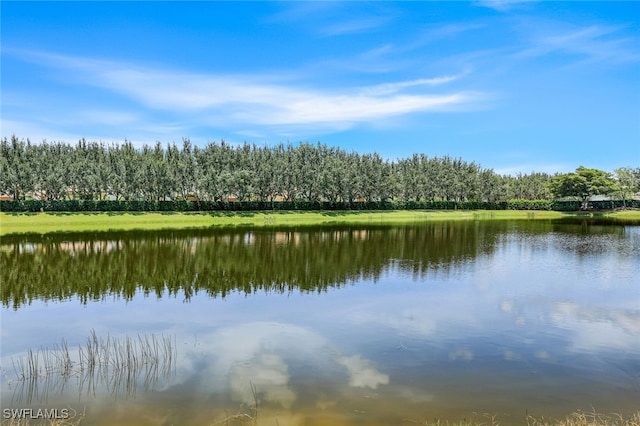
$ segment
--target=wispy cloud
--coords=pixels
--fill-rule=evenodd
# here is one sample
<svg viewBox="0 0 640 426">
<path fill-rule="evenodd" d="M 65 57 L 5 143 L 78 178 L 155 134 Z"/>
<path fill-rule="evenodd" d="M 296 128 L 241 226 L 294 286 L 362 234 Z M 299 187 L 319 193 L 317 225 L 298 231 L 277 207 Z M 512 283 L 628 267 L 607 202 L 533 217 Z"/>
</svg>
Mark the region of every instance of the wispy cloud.
<svg viewBox="0 0 640 426">
<path fill-rule="evenodd" d="M 448 83 L 459 79 L 462 75 L 452 75 L 450 76 L 445 76 L 430 78 L 424 78 L 415 80 L 393 83 L 387 83 L 369 87 L 364 89 L 365 93 L 371 95 L 383 95 L 395 93 L 407 88 L 422 86 L 436 86 Z"/>
<path fill-rule="evenodd" d="M 151 108 L 170 110 L 199 111 L 223 109 L 226 117 L 234 121 L 268 125 L 307 124 L 357 122 L 365 122 L 391 116 L 422 112 L 451 110 L 479 99 L 480 94 L 465 92 L 433 95 L 429 94 L 399 93 L 401 89 L 448 79 L 444 78 L 395 83 L 358 89 L 348 88 L 331 92 L 322 90 L 262 83 L 257 83 L 250 77 L 217 75 L 201 76 L 184 73 L 166 73 L 162 72 L 117 70 L 103 73 L 99 76 L 103 87 L 122 93 Z"/>
<path fill-rule="evenodd" d="M 363 358 L 359 355 L 352 356 L 342 356 L 336 361 L 347 369 L 349 377 L 349 382 L 350 386 L 364 388 L 370 388 L 375 390 L 380 385 L 389 383 L 389 376 L 378 371 L 369 360 Z"/>
<path fill-rule="evenodd" d="M 163 111 L 180 116 L 188 115 L 193 120 L 200 120 L 200 124 L 207 125 L 224 123 L 240 126 L 243 130 L 257 131 L 246 126 L 312 126 L 342 130 L 358 124 L 374 123 L 378 120 L 418 113 L 449 111 L 468 108 L 484 99 L 487 94 L 462 90 L 434 93 L 425 92 L 424 87 L 440 85 L 455 80 L 460 76 L 444 76 L 380 84 L 363 87 L 347 87 L 327 89 L 320 87 L 306 87 L 298 83 L 286 84 L 267 75 L 253 75 L 201 74 L 147 67 L 122 62 L 99 60 L 48 54 L 30 54 L 30 59 L 40 62 L 41 66 L 55 66 L 63 70 L 67 79 L 86 86 L 96 86 L 109 92 L 122 95 L 152 111 Z M 120 115 L 106 117 L 112 121 L 126 121 L 129 117 Z"/>
<path fill-rule="evenodd" d="M 493 9 L 500 12 L 506 12 L 524 4 L 538 1 L 540 0 L 480 0 L 475 3 L 476 5 Z"/>
<path fill-rule="evenodd" d="M 298 26 L 303 25 L 306 30 L 321 37 L 328 37 L 364 33 L 386 26 L 395 19 L 396 13 L 388 7 L 384 7 L 384 10 L 378 10 L 380 5 L 376 5 L 378 9 L 363 8 L 357 3 L 352 4 L 341 2 L 295 2 L 285 3 L 282 10 L 268 17 L 265 21 L 269 23 L 290 24 Z"/>
<path fill-rule="evenodd" d="M 115 126 L 130 125 L 141 120 L 140 114 L 134 113 L 130 113 L 122 111 L 105 109 L 92 109 L 80 112 L 77 118 L 99 125 Z"/>
<path fill-rule="evenodd" d="M 475 22 L 477 23 L 452 23 L 432 25 L 425 29 L 421 37 L 424 42 L 453 37 L 466 32 L 481 29 L 486 27 L 485 23 Z"/>
<path fill-rule="evenodd" d="M 324 17 L 333 15 L 340 10 L 342 5 L 337 2 L 332 2 L 326 1 L 320 2 L 305 1 L 301 2 L 281 2 L 276 4 L 281 6 L 281 10 L 265 18 L 265 23 L 298 23 L 302 20 L 311 19 L 316 19 L 319 17 Z"/>
<path fill-rule="evenodd" d="M 331 36 L 367 32 L 385 25 L 392 19 L 389 17 L 368 17 L 364 18 L 359 18 L 336 23 L 328 24 L 319 30 L 319 33 L 324 36 Z"/>
<path fill-rule="evenodd" d="M 391 53 L 394 53 L 398 49 L 391 43 L 386 43 L 386 44 L 379 46 L 364 52 L 358 56 L 362 59 L 376 59 L 384 56 Z"/>
<path fill-rule="evenodd" d="M 108 143 L 120 143 L 126 140 L 132 142 L 134 146 L 141 147 L 154 141 L 173 142 L 180 141 L 182 137 L 189 136 L 191 129 L 179 124 L 174 124 L 151 120 L 140 120 L 130 124 L 119 124 L 99 125 L 103 120 L 94 121 L 89 117 L 83 117 L 81 112 L 77 112 L 77 122 L 63 122 L 54 119 L 43 121 L 36 119 L 8 119 L 4 117 L 0 119 L 1 136 L 9 138 L 13 135 L 27 139 L 34 143 L 63 141 L 69 143 L 73 143 L 83 138 L 88 140 Z M 67 115 L 62 111 L 59 117 L 63 119 Z"/>
<path fill-rule="evenodd" d="M 79 136 L 78 134 L 72 132 L 68 132 L 58 126 L 49 125 L 42 123 L 35 119 L 28 120 L 12 119 L 5 116 L 0 119 L 0 129 L 2 129 L 2 137 L 10 137 L 13 135 L 23 138 L 27 138 L 32 142 L 39 143 L 45 140 L 50 141 L 63 141 L 70 142 L 77 140 L 86 135 Z"/>
<path fill-rule="evenodd" d="M 589 62 L 602 62 L 606 61 L 615 63 L 640 61 L 640 51 L 637 47 L 639 41 L 619 34 L 624 27 L 617 27 L 597 25 L 582 27 L 568 27 L 564 25 L 561 27 L 542 34 L 533 30 L 529 46 L 518 53 L 518 57 L 535 57 L 558 53 L 574 55 L 578 56 Z"/>
</svg>

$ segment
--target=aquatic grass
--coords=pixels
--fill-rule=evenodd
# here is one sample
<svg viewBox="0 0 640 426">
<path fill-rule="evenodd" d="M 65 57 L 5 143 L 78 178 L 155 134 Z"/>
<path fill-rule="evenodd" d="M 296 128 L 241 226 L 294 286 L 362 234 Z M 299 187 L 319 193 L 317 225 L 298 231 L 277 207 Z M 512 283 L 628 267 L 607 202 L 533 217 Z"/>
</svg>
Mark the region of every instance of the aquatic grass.
<svg viewBox="0 0 640 426">
<path fill-rule="evenodd" d="M 527 416 L 527 426 L 640 426 L 640 411 L 634 413 L 629 417 L 625 417 L 620 414 L 613 414 L 607 415 L 593 411 L 589 412 L 578 411 L 569 415 L 564 419 L 553 419 L 549 420 L 539 417 Z"/>
<path fill-rule="evenodd" d="M 28 349 L 25 356 L 12 361 L 17 384 L 14 395 L 23 396 L 29 401 L 34 399 L 45 400 L 50 390 L 64 388 L 71 377 L 77 378 L 79 392 L 95 393 L 97 387 L 105 383 L 111 393 L 115 395 L 122 393 L 129 396 L 135 393 L 140 375 L 144 378 L 143 385 L 145 390 L 152 389 L 161 377 L 168 377 L 172 372 L 177 356 L 177 344 L 170 336 L 140 335 L 134 338 L 127 336 L 120 338 L 109 336 L 100 339 L 93 329 L 84 344 L 77 347 L 77 357 L 72 355 L 66 340 L 51 348 Z"/>
<path fill-rule="evenodd" d="M 635 412 L 628 417 L 615 413 L 607 415 L 593 410 L 590 412 L 576 411 L 560 419 L 540 417 L 526 414 L 526 426 L 640 426 L 640 411 Z M 423 421 L 419 421 L 411 419 L 403 419 L 403 424 L 418 424 L 426 426 L 493 426 L 508 425 L 514 422 L 509 419 L 502 419 L 497 415 L 488 413 L 474 414 L 468 419 L 453 421 L 438 419 Z"/>
<path fill-rule="evenodd" d="M 220 425 L 229 425 L 239 423 L 237 422 L 244 423 L 251 422 L 257 425 L 258 417 L 258 409 L 259 405 L 258 398 L 258 392 L 256 387 L 250 380 L 250 385 L 253 401 L 253 405 L 248 405 L 245 403 L 241 404 L 236 413 L 229 415 L 228 414 L 223 418 L 212 423 L 211 426 Z"/>
</svg>

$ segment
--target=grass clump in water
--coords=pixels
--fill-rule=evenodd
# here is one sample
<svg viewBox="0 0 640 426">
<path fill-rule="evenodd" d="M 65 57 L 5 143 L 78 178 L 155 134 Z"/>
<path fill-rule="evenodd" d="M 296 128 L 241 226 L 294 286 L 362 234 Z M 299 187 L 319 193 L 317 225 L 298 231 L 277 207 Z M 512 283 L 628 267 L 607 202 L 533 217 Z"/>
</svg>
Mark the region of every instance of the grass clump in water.
<svg viewBox="0 0 640 426">
<path fill-rule="evenodd" d="M 591 412 L 578 411 L 570 414 L 563 419 L 548 418 L 529 415 L 526 416 L 526 426 L 640 426 L 640 411 L 635 412 L 629 417 L 625 417 L 620 414 L 613 414 L 607 415 L 595 412 L 595 410 Z M 411 419 L 404 419 L 404 424 L 418 424 L 426 426 L 507 426 L 514 423 L 508 419 L 501 419 L 496 415 L 486 413 L 482 414 L 474 414 L 472 418 L 459 421 L 450 421 L 437 419 L 432 421 L 419 422 Z"/>
<path fill-rule="evenodd" d="M 595 412 L 585 412 L 579 411 L 571 414 L 564 419 L 559 420 L 553 419 L 549 420 L 542 418 L 538 418 L 531 416 L 527 416 L 527 425 L 530 426 L 640 426 L 640 410 L 627 418 L 619 414 L 606 415 Z"/>
<path fill-rule="evenodd" d="M 76 378 L 79 392 L 86 390 L 91 393 L 100 385 L 105 385 L 114 394 L 123 393 L 129 396 L 134 395 L 138 384 L 138 379 L 142 378 L 145 390 L 152 389 L 161 377 L 169 377 L 177 359 L 177 351 L 175 340 L 168 336 L 142 335 L 131 337 L 118 338 L 110 336 L 99 338 L 93 330 L 84 345 L 80 345 L 76 352 L 69 349 L 68 343 L 64 340 L 52 349 L 42 348 L 35 350 L 29 349 L 24 357 L 12 361 L 17 383 L 14 395 L 19 400 L 24 399 L 29 403 L 34 400 L 46 400 L 49 393 L 53 391 L 60 391 L 65 388 L 69 379 Z"/>
</svg>

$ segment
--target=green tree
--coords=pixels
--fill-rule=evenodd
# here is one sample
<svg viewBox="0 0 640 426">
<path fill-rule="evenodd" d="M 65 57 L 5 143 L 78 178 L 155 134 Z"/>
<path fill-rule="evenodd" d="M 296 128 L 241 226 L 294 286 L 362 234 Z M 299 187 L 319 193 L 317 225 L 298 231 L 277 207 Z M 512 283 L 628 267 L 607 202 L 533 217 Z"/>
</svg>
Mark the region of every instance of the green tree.
<svg viewBox="0 0 640 426">
<path fill-rule="evenodd" d="M 333 148 L 328 148 L 323 145 L 320 149 L 320 170 L 318 174 L 320 194 L 324 199 L 335 204 L 342 192 L 341 186 L 344 182 L 345 166 L 344 158 L 339 151 Z"/>
<path fill-rule="evenodd" d="M 320 194 L 319 188 L 320 184 L 318 178 L 320 171 L 320 143 L 317 146 L 307 143 L 300 145 L 296 150 L 296 168 L 295 173 L 297 178 L 296 183 L 297 189 L 303 196 L 306 201 L 318 201 Z"/>
<path fill-rule="evenodd" d="M 35 180 L 35 172 L 36 152 L 29 139 L 25 140 L 19 140 L 14 134 L 9 142 L 5 137 L 2 141 L 0 151 L 0 156 L 3 160 L 0 164 L 0 173 L 2 176 L 0 179 L 0 190 L 4 193 L 11 194 L 15 200 L 25 199 L 26 194 L 34 190 Z"/>
<path fill-rule="evenodd" d="M 67 186 L 65 180 L 69 174 L 70 166 L 70 160 L 73 154 L 73 148 L 68 145 L 59 142 L 50 144 L 45 141 L 39 147 L 39 151 L 37 163 L 37 173 L 35 189 L 40 192 L 41 196 L 49 200 L 61 200 L 66 198 L 67 192 Z"/>
<path fill-rule="evenodd" d="M 262 147 L 260 148 L 253 146 L 251 158 L 252 162 L 252 169 L 254 169 L 252 186 L 254 189 L 260 201 L 273 201 L 276 191 L 276 184 L 275 169 L 276 165 L 274 159 L 274 151 L 267 147 Z"/>
<path fill-rule="evenodd" d="M 589 197 L 596 195 L 605 195 L 615 191 L 617 187 L 616 183 L 612 178 L 610 174 L 602 170 L 586 168 L 580 165 L 574 173 L 561 174 L 554 176 L 551 180 L 549 186 L 552 193 L 556 198 L 569 197 L 577 197 L 581 199 L 581 208 L 586 210 Z"/>
<path fill-rule="evenodd" d="M 623 207 L 626 207 L 626 201 L 629 195 L 633 196 L 634 193 L 640 190 L 640 173 L 636 172 L 630 167 L 622 167 L 614 170 L 615 175 L 615 179 L 617 182 L 617 191 L 623 199 Z"/>
</svg>

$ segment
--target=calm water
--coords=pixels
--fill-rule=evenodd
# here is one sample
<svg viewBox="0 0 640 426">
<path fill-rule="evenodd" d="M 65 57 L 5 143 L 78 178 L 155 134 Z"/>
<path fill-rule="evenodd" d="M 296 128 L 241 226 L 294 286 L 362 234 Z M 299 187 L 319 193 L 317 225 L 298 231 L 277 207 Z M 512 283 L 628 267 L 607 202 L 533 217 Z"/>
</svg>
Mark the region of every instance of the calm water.
<svg viewBox="0 0 640 426">
<path fill-rule="evenodd" d="M 440 418 L 454 420 L 488 412 L 509 424 L 524 423 L 526 413 L 548 417 L 561 416 L 580 409 L 629 414 L 640 406 L 640 227 L 581 223 L 471 221 L 384 228 L 328 228 L 293 231 L 199 231 L 4 238 L 0 244 L 2 291 L 2 408 L 70 408 L 87 413 L 82 424 L 211 424 L 255 419 L 260 424 L 276 425 L 407 424 Z M 112 342 L 113 347 L 165 338 L 171 342 L 171 356 L 130 369 L 117 367 L 112 358 L 93 370 L 80 369 L 80 351 L 94 334 L 100 342 Z M 20 377 L 30 350 L 38 356 L 38 375 Z M 71 367 L 66 372 L 59 368 L 63 344 L 67 345 Z"/>
</svg>

